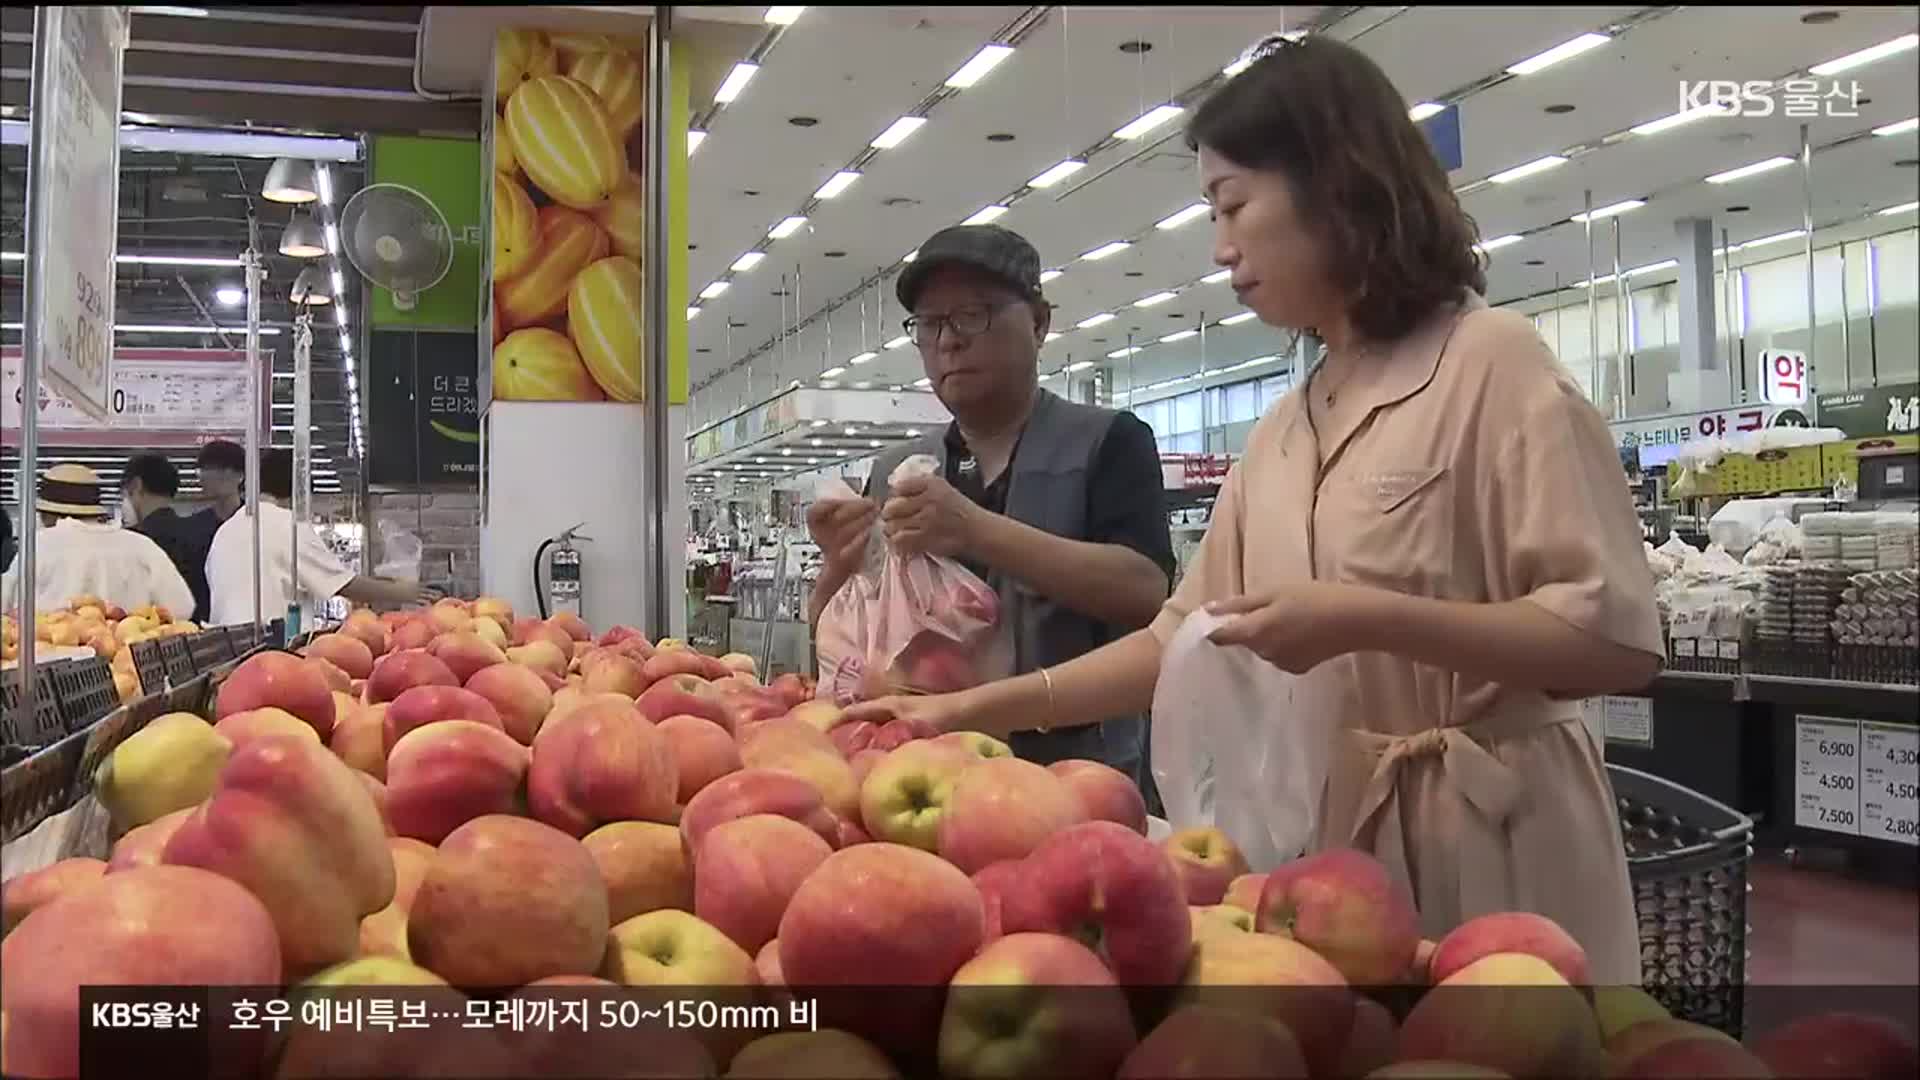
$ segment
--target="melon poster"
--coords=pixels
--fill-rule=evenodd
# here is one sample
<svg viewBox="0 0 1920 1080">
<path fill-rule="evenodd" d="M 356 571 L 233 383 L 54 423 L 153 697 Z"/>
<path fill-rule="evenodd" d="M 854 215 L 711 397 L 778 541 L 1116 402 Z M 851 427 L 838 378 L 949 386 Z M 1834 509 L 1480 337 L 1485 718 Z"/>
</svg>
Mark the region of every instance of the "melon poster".
<svg viewBox="0 0 1920 1080">
<path fill-rule="evenodd" d="M 494 47 L 493 106 L 486 138 L 491 156 L 490 243 L 491 399 L 506 401 L 641 401 L 644 272 L 643 125 L 646 85 L 643 42 L 601 34 L 514 29 L 499 32 Z"/>
</svg>

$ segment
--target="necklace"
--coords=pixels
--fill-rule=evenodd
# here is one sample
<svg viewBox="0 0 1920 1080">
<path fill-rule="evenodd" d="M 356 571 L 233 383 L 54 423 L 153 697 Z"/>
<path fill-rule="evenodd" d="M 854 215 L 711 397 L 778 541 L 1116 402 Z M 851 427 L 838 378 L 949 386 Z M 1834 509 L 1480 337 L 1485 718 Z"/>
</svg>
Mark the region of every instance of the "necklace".
<svg viewBox="0 0 1920 1080">
<path fill-rule="evenodd" d="M 1347 355 L 1338 379 L 1324 391 L 1323 402 L 1326 407 L 1333 407 L 1337 400 L 1337 393 L 1351 377 L 1361 361 L 1373 352 L 1374 346 L 1370 343 L 1359 346 Z M 1332 349 L 1328 349 L 1328 362 L 1333 359 Z M 1323 361 L 1322 370 L 1327 366 Z"/>
</svg>

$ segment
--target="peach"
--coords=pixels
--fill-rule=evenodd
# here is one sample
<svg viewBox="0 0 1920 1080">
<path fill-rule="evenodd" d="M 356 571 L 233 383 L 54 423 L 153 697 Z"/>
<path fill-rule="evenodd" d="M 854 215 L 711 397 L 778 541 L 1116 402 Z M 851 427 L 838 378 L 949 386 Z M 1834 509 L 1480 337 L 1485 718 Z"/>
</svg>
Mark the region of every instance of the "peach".
<svg viewBox="0 0 1920 1080">
<path fill-rule="evenodd" d="M 1270 1017 L 1207 1006 L 1191 1005 L 1176 1009 L 1136 1046 L 1119 1068 L 1114 1080 L 1303 1080 L 1311 1075 L 1294 1034 L 1282 1023 Z"/>
<path fill-rule="evenodd" d="M 15 876 L 0 887 L 0 935 L 11 932 L 14 926 L 35 910 L 57 899 L 64 894 L 98 883 L 107 872 L 108 864 L 98 859 L 83 857 L 61 859 L 40 869 Z"/>
<path fill-rule="evenodd" d="M 937 1049 L 942 1075 L 956 1077 L 1003 1076 L 1111 1077 L 1137 1043 L 1127 998 L 1101 960 L 1079 942 L 1057 935 L 1024 933 L 1005 936 L 987 945 L 951 978 Z"/>
<path fill-rule="evenodd" d="M 366 683 L 369 703 L 391 702 L 407 690 L 419 686 L 459 687 L 460 683 L 445 664 L 422 649 L 397 649 L 383 656 L 375 665 Z"/>
<path fill-rule="evenodd" d="M 1209 933 L 1197 939 L 1184 978 L 1185 986 L 1179 999 L 1182 1003 L 1214 1006 L 1272 1018 L 1286 1025 L 1315 1075 L 1336 1075 L 1354 1025 L 1354 996 L 1337 969 L 1305 946 L 1283 937 L 1258 933 L 1233 935 Z"/>
<path fill-rule="evenodd" d="M 677 802 L 684 805 L 709 784 L 723 776 L 743 768 L 740 751 L 733 738 L 719 725 L 696 716 L 682 714 L 665 718 L 655 728 L 671 742 L 678 773 Z"/>
<path fill-rule="evenodd" d="M 465 689 L 486 699 L 495 709 L 507 733 L 524 745 L 531 745 L 541 726 L 555 706 L 554 694 L 534 670 L 512 662 L 503 662 L 478 670 L 467 679 Z"/>
<path fill-rule="evenodd" d="M 1223 903 L 1227 889 L 1234 880 L 1248 873 L 1248 865 L 1244 856 L 1226 835 L 1217 828 L 1202 827 L 1178 830 L 1164 842 L 1163 847 L 1181 877 L 1188 904 L 1205 906 Z"/>
<path fill-rule="evenodd" d="M 81 1076 L 79 1050 L 82 1025 L 80 991 L 82 986 L 187 985 L 277 987 L 282 978 L 281 949 L 273 919 L 264 904 L 241 885 L 218 874 L 190 867 L 154 866 L 108 875 L 91 887 L 73 890 L 28 915 L 0 945 L 0 968 L 15 975 L 7 980 L 0 1046 L 8 1076 Z"/>
<path fill-rule="evenodd" d="M 1031 931 L 1075 934 L 1098 932 L 1099 951 L 1121 983 L 1131 986 L 1170 986 L 1179 983 L 1192 950 L 1191 922 L 1178 876 L 1159 847 L 1118 823 L 1095 821 L 1072 826 L 1044 840 L 1026 859 L 1019 888 L 1010 889 L 1003 902 L 1002 921 L 1006 933 Z"/>
<path fill-rule="evenodd" d="M 371 674 L 374 658 L 373 650 L 361 638 L 340 632 L 316 635 L 302 652 L 307 657 L 327 660 L 354 679 L 365 679 Z"/>
<path fill-rule="evenodd" d="M 433 847 L 421 841 L 403 837 L 390 837 L 387 842 L 395 873 L 395 892 L 393 900 L 385 907 L 363 918 L 360 925 L 358 955 L 362 957 L 383 956 L 411 961 L 407 939 L 407 921 L 415 896 L 436 853 Z"/>
<path fill-rule="evenodd" d="M 497 712 L 486 698 L 458 686 L 431 685 L 411 687 L 390 701 L 384 716 L 383 739 L 389 755 L 400 739 L 415 729 L 439 722 L 465 721 L 504 731 L 504 726 Z"/>
<path fill-rule="evenodd" d="M 337 632 L 339 636 L 349 637 L 359 641 L 368 648 L 370 657 L 375 660 L 387 653 L 389 646 L 389 631 L 371 611 L 361 609 L 350 613 Z"/>
<path fill-rule="evenodd" d="M 928 741 L 911 742 L 887 753 L 871 766 L 860 785 L 860 811 L 864 829 L 877 840 L 911 846 L 931 852 L 939 849 L 941 822 L 961 774 L 978 759 L 952 745 L 940 746 Z"/>
<path fill-rule="evenodd" d="M 671 821 L 679 783 L 671 742 L 642 717 L 631 704 L 600 702 L 582 705 L 544 724 L 533 744 L 528 782 L 529 805 L 534 817 L 578 838 L 603 823 L 622 820 Z"/>
<path fill-rule="evenodd" d="M 392 902 L 396 883 L 380 813 L 358 774 L 313 740 L 287 736 L 263 736 L 236 748 L 212 796 L 178 826 L 164 848 L 163 862 L 177 866 L 194 866 L 228 876 L 259 897 L 273 917 L 287 972 L 310 972 L 351 957 L 357 946 L 359 920 Z"/>
<path fill-rule="evenodd" d="M 396 743 L 387 761 L 388 813 L 397 834 L 437 844 L 465 823 L 483 816 L 515 812 L 529 765 L 529 751 L 496 727 L 455 719 L 431 724 L 410 731 Z"/>
<path fill-rule="evenodd" d="M 1083 805 L 1070 788 L 1042 766 L 1013 757 L 978 758 L 958 775 L 938 830 L 938 854 L 971 875 L 995 862 L 1025 857 L 1051 835 L 1086 820 Z M 958 751 L 971 756 L 975 751 L 962 747 Z"/>
<path fill-rule="evenodd" d="M 593 858 L 579 841 L 539 822 L 497 814 L 469 820 L 445 838 L 421 883 L 408 918 L 408 943 L 413 960 L 457 986 L 510 987 L 557 975 L 594 974 L 608 948 L 608 896 Z"/>
<path fill-rule="evenodd" d="M 694 914 L 727 935 L 747 952 L 756 952 L 776 936 L 783 911 L 800 884 L 834 852 L 831 846 L 817 834 L 789 818 L 763 814 L 744 817 L 716 826 L 706 834 L 697 853 L 699 872 L 695 879 Z"/>
<path fill-rule="evenodd" d="M 1430 981 L 1437 984 L 1482 958 L 1498 953 L 1517 953 L 1535 956 L 1551 965 L 1571 986 L 1587 986 L 1590 981 L 1587 957 L 1582 947 L 1552 920 L 1528 912 L 1502 912 L 1471 918 L 1447 934 L 1437 943 L 1428 967 Z"/>
<path fill-rule="evenodd" d="M 697 857 L 706 833 L 718 825 L 741 817 L 769 813 L 797 820 L 831 844 L 838 836 L 837 818 L 825 806 L 818 788 L 800 777 L 782 771 L 749 769 L 731 773 L 709 784 L 689 800 L 680 816 L 680 831 L 687 850 Z"/>
<path fill-rule="evenodd" d="M 1512 1076 L 1596 1076 L 1608 1073 L 1607 1056 L 1601 1045 L 1598 1023 L 1585 996 L 1567 983 L 1546 961 L 1529 955 L 1495 953 L 1467 966 L 1422 995 L 1401 1028 L 1399 1055 L 1402 1060 L 1456 1061 L 1500 1070 Z"/>
<path fill-rule="evenodd" d="M 507 658 L 502 650 L 471 631 L 442 633 L 428 644 L 427 651 L 442 662 L 462 685 L 481 669 L 506 662 Z"/>
<path fill-rule="evenodd" d="M 589 693 L 616 693 L 631 699 L 638 699 L 650 684 L 643 674 L 641 663 L 621 654 L 609 652 L 591 658 L 582 665 L 583 682 L 582 689 Z"/>
<path fill-rule="evenodd" d="M 235 750 L 256 738 L 273 735 L 282 735 L 309 738 L 317 743 L 321 740 L 311 725 L 290 713 L 278 708 L 266 707 L 232 714 L 220 720 L 214 727 L 216 732 L 227 739 Z"/>
<path fill-rule="evenodd" d="M 365 774 L 385 782 L 387 746 L 385 736 L 385 722 L 390 706 L 386 704 L 362 706 L 356 703 L 349 707 L 342 707 L 338 714 L 340 718 L 330 739 L 330 748 L 343 762 Z"/>
<path fill-rule="evenodd" d="M 1144 836 L 1147 831 L 1147 815 L 1145 801 L 1137 784 L 1125 774 L 1100 762 L 1071 758 L 1048 765 L 1049 770 L 1062 779 L 1080 798 L 1085 808 L 1088 820 L 1111 821 L 1128 827 Z"/>
<path fill-rule="evenodd" d="M 563 678 L 569 668 L 570 658 L 568 653 L 550 641 L 537 640 L 527 644 L 506 649 L 505 654 L 510 661 L 534 668 L 542 673 Z"/>
<path fill-rule="evenodd" d="M 1267 874 L 1259 873 L 1244 873 L 1230 882 L 1220 902 L 1240 909 L 1250 914 L 1258 914 L 1260 896 L 1264 888 Z"/>
<path fill-rule="evenodd" d="M 1396 984 L 1410 968 L 1420 936 L 1410 891 L 1377 858 L 1353 849 L 1334 849 L 1297 859 L 1271 872 L 1263 888 L 1256 926 L 1263 933 L 1285 933 L 1323 955 L 1354 985 L 1376 987 Z"/>
<path fill-rule="evenodd" d="M 1797 1019 L 1755 1040 L 1752 1051 L 1780 1077 L 1910 1077 L 1920 1073 L 1920 1052 L 1912 1030 L 1884 1016 L 1842 1012 L 1827 1012 Z"/>
<path fill-rule="evenodd" d="M 197 807 L 188 807 L 126 832 L 112 847 L 106 869 L 106 873 L 115 873 L 146 866 L 161 865 L 165 846 L 179 826 L 190 816 Z"/>
<path fill-rule="evenodd" d="M 392 628 L 389 638 L 389 652 L 424 650 L 440 632 L 434 624 L 424 618 L 414 617 L 398 621 Z"/>
<path fill-rule="evenodd" d="M 290 653 L 271 651 L 258 654 L 240 663 L 221 685 L 216 702 L 216 720 L 238 713 L 269 707 L 279 708 L 308 723 L 322 740 L 330 735 L 334 722 L 334 703 L 324 670 L 314 663 Z"/>
<path fill-rule="evenodd" d="M 694 910 L 695 897 L 691 864 L 676 826 L 660 823 L 626 821 L 604 825 L 585 836 L 582 841 L 598 867 L 608 895 L 610 921 L 617 925 L 636 915 L 662 909 Z"/>
</svg>

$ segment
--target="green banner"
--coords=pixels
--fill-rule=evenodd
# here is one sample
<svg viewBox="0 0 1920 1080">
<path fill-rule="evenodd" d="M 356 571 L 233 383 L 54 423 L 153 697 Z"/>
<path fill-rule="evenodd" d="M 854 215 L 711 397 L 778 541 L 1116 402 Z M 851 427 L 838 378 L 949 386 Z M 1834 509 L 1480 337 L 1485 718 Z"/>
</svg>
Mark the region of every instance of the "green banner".
<svg viewBox="0 0 1920 1080">
<path fill-rule="evenodd" d="M 371 147 L 371 183 L 394 183 L 414 189 L 434 204 L 446 218 L 453 239 L 454 255 L 450 270 L 439 284 L 418 295 L 412 310 L 397 310 L 390 291 L 372 286 L 372 326 L 378 328 L 449 329 L 477 332 L 480 320 L 478 301 L 485 230 L 483 226 L 480 181 L 485 167 L 479 140 L 406 136 L 374 136 Z"/>
<path fill-rule="evenodd" d="M 1849 438 L 1862 438 L 1890 434 L 1910 434 L 1920 431 L 1920 383 L 1904 382 L 1854 390 L 1820 394 L 1818 398 L 1816 419 L 1820 427 L 1840 428 Z"/>
</svg>

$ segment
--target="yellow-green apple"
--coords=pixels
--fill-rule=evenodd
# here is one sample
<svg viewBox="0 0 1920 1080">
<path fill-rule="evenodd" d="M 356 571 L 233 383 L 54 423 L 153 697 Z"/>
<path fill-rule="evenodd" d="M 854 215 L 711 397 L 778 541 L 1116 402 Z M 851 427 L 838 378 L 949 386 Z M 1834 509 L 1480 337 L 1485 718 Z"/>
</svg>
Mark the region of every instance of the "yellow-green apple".
<svg viewBox="0 0 1920 1080">
<path fill-rule="evenodd" d="M 691 913 L 673 909 L 662 909 L 632 917 L 613 927 L 606 948 L 602 976 L 625 986 L 658 987 L 753 987 L 759 983 L 752 957 L 721 931 Z"/>
<path fill-rule="evenodd" d="M 375 654 L 367 643 L 359 637 L 340 632 L 317 634 L 302 651 L 302 655 L 327 660 L 354 679 L 367 679 L 371 673 Z"/>
<path fill-rule="evenodd" d="M 1429 965 L 1429 979 L 1437 984 L 1482 958 L 1498 953 L 1518 953 L 1535 956 L 1551 965 L 1571 986 L 1584 987 L 1590 984 L 1588 962 L 1584 949 L 1556 923 L 1546 917 L 1526 912 L 1500 912 L 1469 919 L 1448 933 L 1437 943 Z"/>
<path fill-rule="evenodd" d="M 388 816 L 397 834 L 436 845 L 462 824 L 486 815 L 513 813 L 519 808 L 530 752 L 497 728 L 455 719 L 413 729 L 397 743 L 388 760 Z"/>
<path fill-rule="evenodd" d="M 504 653 L 510 661 L 534 668 L 539 671 L 557 677 L 566 676 L 570 662 L 568 652 L 549 640 L 538 639 L 522 645 L 508 648 Z"/>
<path fill-rule="evenodd" d="M 1276 935 L 1208 933 L 1197 939 L 1185 973 L 1180 1002 L 1243 1011 L 1281 1021 L 1293 1034 L 1314 1075 L 1334 1075 L 1353 1027 L 1354 996 L 1336 968 L 1302 944 Z"/>
<path fill-rule="evenodd" d="M 1190 906 L 1189 911 L 1194 940 L 1198 941 L 1210 936 L 1249 934 L 1254 932 L 1254 920 L 1251 913 L 1225 904 L 1206 906 Z"/>
<path fill-rule="evenodd" d="M 506 662 L 504 651 L 471 631 L 442 633 L 428 645 L 427 651 L 445 664 L 462 685 L 476 672 L 486 667 Z"/>
<path fill-rule="evenodd" d="M 1122 1064 L 1114 1080 L 1304 1080 L 1311 1075 L 1294 1035 L 1284 1024 L 1268 1016 L 1201 1005 L 1188 1005 L 1175 1010 L 1142 1039 Z"/>
<path fill-rule="evenodd" d="M 148 824 L 129 831 L 113 845 L 106 867 L 106 873 L 116 873 L 144 866 L 160 865 L 166 844 L 174 832 L 192 813 L 195 808 L 189 807 L 164 816 Z"/>
<path fill-rule="evenodd" d="M 308 723 L 323 740 L 330 734 L 334 723 L 334 703 L 326 675 L 318 664 L 290 653 L 270 651 L 258 654 L 242 662 L 222 683 L 216 701 L 215 718 L 222 719 L 233 714 L 268 707 L 280 708 Z"/>
<path fill-rule="evenodd" d="M 289 736 L 263 736 L 235 749 L 213 794 L 177 827 L 163 851 L 165 864 L 198 867 L 231 877 L 259 897 L 273 916 L 287 972 L 310 972 L 351 957 L 356 951 L 360 919 L 392 902 L 396 881 L 381 816 L 361 777 L 315 740 Z"/>
<path fill-rule="evenodd" d="M 902 1074 L 877 1047 L 853 1034 L 837 1029 L 825 1028 L 811 1031 L 784 1032 L 763 1036 L 744 1047 L 734 1058 L 726 1074 L 727 1080 L 817 1080 L 828 1077 L 838 1080 L 900 1080 Z"/>
<path fill-rule="evenodd" d="M 1264 887 L 1267 875 L 1260 873 L 1247 873 L 1234 878 L 1223 895 L 1221 903 L 1241 909 L 1250 914 L 1256 914 L 1259 909 L 1259 900 Z"/>
<path fill-rule="evenodd" d="M 678 774 L 677 802 L 684 806 L 698 792 L 717 779 L 743 768 L 739 748 L 734 739 L 719 725 L 697 716 L 682 714 L 668 717 L 658 723 L 655 728 L 671 743 Z"/>
<path fill-rule="evenodd" d="M 345 764 L 377 779 L 385 780 L 387 749 L 385 738 L 385 725 L 389 704 L 363 705 L 356 703 L 353 707 L 340 709 L 340 718 L 329 741 L 330 748 Z"/>
<path fill-rule="evenodd" d="M 1392 1013 L 1383 1005 L 1371 997 L 1355 995 L 1353 1026 L 1346 1041 L 1337 1075 L 1345 1077 L 1360 1077 L 1396 1061 L 1397 1023 Z"/>
<path fill-rule="evenodd" d="M 973 731 L 954 731 L 936 736 L 928 741 L 936 744 L 957 746 L 982 759 L 997 758 L 1009 758 L 1013 756 L 1011 748 L 1004 742 L 982 733 Z"/>
<path fill-rule="evenodd" d="M 554 707 L 554 694 L 533 670 L 518 664 L 503 662 L 478 670 L 466 680 L 465 689 L 486 699 L 494 708 L 508 734 L 523 745 L 531 745 L 542 724 Z"/>
<path fill-rule="evenodd" d="M 448 984 L 441 977 L 406 960 L 404 956 L 380 954 L 359 957 L 330 967 L 297 984 L 291 997 L 300 998 L 300 989 L 313 989 L 334 987 L 349 988 L 369 986 L 422 987 L 443 987 Z"/>
<path fill-rule="evenodd" d="M 1221 830 L 1211 827 L 1196 827 L 1176 831 L 1162 844 L 1182 881 L 1187 901 L 1190 905 L 1209 906 L 1223 902 L 1227 889 L 1233 880 L 1248 873 L 1248 864 L 1243 854 Z"/>
<path fill-rule="evenodd" d="M 575 837 L 583 836 L 602 823 L 627 820 L 672 821 L 679 781 L 671 744 L 630 703 L 587 703 L 545 724 L 533 742 L 527 795 L 533 816 Z"/>
<path fill-rule="evenodd" d="M 509 647 L 510 641 L 507 632 L 499 622 L 490 618 L 475 618 L 471 633 L 503 653 Z"/>
<path fill-rule="evenodd" d="M 1113 822 L 1093 821 L 1066 828 L 1045 840 L 1026 858 L 1021 886 L 1008 892 L 1003 901 L 1002 922 L 1005 933 L 1032 931 L 1064 934 L 1089 944 L 1124 985 L 1156 987 L 1179 984 L 1192 950 L 1191 921 L 1177 874 L 1159 847 L 1125 826 Z"/>
<path fill-rule="evenodd" d="M 106 873 L 109 864 L 101 860 L 87 857 L 74 857 L 60 860 L 42 868 L 19 875 L 6 881 L 0 888 L 0 934 L 8 933 L 29 914 L 68 892 L 98 883 Z"/>
<path fill-rule="evenodd" d="M 1137 1043 L 1127 998 L 1101 960 L 1080 943 L 1054 934 L 1022 933 L 1007 935 L 987 945 L 954 975 L 948 987 L 938 1045 L 941 1076 L 958 1079 L 1012 1076 L 1110 1077 Z"/>
<path fill-rule="evenodd" d="M 974 760 L 956 778 L 945 810 L 940 816 L 937 840 L 939 854 L 969 875 L 999 861 L 1023 858 L 1053 834 L 1086 820 L 1083 805 L 1071 790 L 1045 767 L 1013 757 L 978 758 L 973 750 L 951 744 Z"/>
<path fill-rule="evenodd" d="M 1123 773 L 1100 762 L 1078 759 L 1071 759 L 1057 762 L 1047 767 L 1078 795 L 1085 807 L 1088 819 L 1110 821 L 1123 825 L 1144 836 L 1147 831 L 1147 813 L 1144 799 L 1137 784 Z"/>
<path fill-rule="evenodd" d="M 431 621 L 423 616 L 417 616 L 404 619 L 392 627 L 389 638 L 389 652 L 402 651 L 424 650 L 441 631 Z"/>
<path fill-rule="evenodd" d="M 355 638 L 368 647 L 371 657 L 377 659 L 387 651 L 389 646 L 389 632 L 374 613 L 366 609 L 352 611 L 337 632 L 343 636 Z"/>
<path fill-rule="evenodd" d="M 414 898 L 408 921 L 409 950 L 414 961 L 460 987 L 514 987 L 550 976 L 591 974 L 598 968 L 607 946 L 609 925 L 607 893 L 593 858 L 579 841 L 538 821 L 490 814 L 465 823 L 442 841 Z"/>
<path fill-rule="evenodd" d="M 1592 1008 L 1581 991 L 1569 985 L 1550 964 L 1536 957 L 1517 953 L 1490 955 L 1457 972 L 1422 995 L 1400 1029 L 1399 1056 L 1406 1061 L 1456 1061 L 1497 1069 L 1514 1077 L 1606 1075 L 1608 1063 Z"/>
<path fill-rule="evenodd" d="M 829 701 L 814 699 L 793 707 L 787 714 L 790 719 L 799 720 L 822 732 L 831 732 L 845 722 L 845 712 L 837 705 Z"/>
<path fill-rule="evenodd" d="M 852 997 L 815 994 L 816 988 L 857 987 L 941 987 L 978 951 L 983 939 L 983 914 L 979 893 L 963 873 L 936 855 L 904 845 L 877 842 L 854 846 L 834 853 L 802 883 L 789 902 L 778 929 L 781 968 L 789 986 L 815 996 L 821 1025 L 846 1028 L 893 1051 L 922 1051 L 937 1035 L 940 1018 L 937 997 L 913 992 L 877 1000 L 871 993 Z"/>
<path fill-rule="evenodd" d="M 182 712 L 161 715 L 115 747 L 94 772 L 94 791 L 118 833 L 145 824 L 168 814 L 195 805 L 210 795 L 232 750 L 232 742 L 197 714 Z"/>
<path fill-rule="evenodd" d="M 424 842 L 404 837 L 389 837 L 387 843 L 395 874 L 395 893 L 391 903 L 361 920 L 358 953 L 362 957 L 381 956 L 411 961 L 407 939 L 407 922 L 414 898 L 436 853 L 434 848 Z"/>
<path fill-rule="evenodd" d="M 800 720 L 774 719 L 754 726 L 754 730 L 740 740 L 742 761 L 745 768 L 781 770 L 802 777 L 818 788 L 828 809 L 844 818 L 858 818 L 860 814 L 860 787 L 854 780 L 851 769 L 826 736 Z"/>
<path fill-rule="evenodd" d="M 514 612 L 510 603 L 497 597 L 480 597 L 474 602 L 471 612 L 477 622 L 482 619 L 492 622 L 503 631 L 510 632 L 515 621 Z"/>
<path fill-rule="evenodd" d="M 830 843 L 838 838 L 837 818 L 826 807 L 818 788 L 800 777 L 783 771 L 746 769 L 719 778 L 696 793 L 680 814 L 680 831 L 686 848 L 696 859 L 706 832 L 725 822 L 756 814 L 774 814 L 796 820 Z"/>
<path fill-rule="evenodd" d="M 1797 1019 L 1760 1037 L 1753 1045 L 1754 1054 L 1779 1076 L 1831 1078 L 1850 1077 L 1911 1077 L 1920 1074 L 1920 1052 L 1912 1030 L 1885 1016 L 1853 1012 L 1828 1012 Z"/>
<path fill-rule="evenodd" d="M 247 888 L 219 874 L 189 867 L 155 866 L 108 875 L 91 887 L 71 890 L 25 917 L 0 944 L 0 968 L 8 972 L 0 1033 L 0 1058 L 8 1075 L 26 1077 L 80 1077 L 81 988 L 85 986 L 190 985 L 269 987 L 281 984 L 281 949 L 271 914 Z"/>
<path fill-rule="evenodd" d="M 561 611 L 547 619 L 548 624 L 563 631 L 574 641 L 591 641 L 594 635 L 587 623 L 576 614 L 566 611 Z"/>
<path fill-rule="evenodd" d="M 734 727 L 732 714 L 723 707 L 717 696 L 711 696 L 706 690 L 707 684 L 696 676 L 678 675 L 655 681 L 636 700 L 635 705 L 649 721 L 656 723 L 674 715 L 694 715 L 714 723 L 733 735 Z"/>
<path fill-rule="evenodd" d="M 462 687 L 433 685 L 410 688 L 391 701 L 384 716 L 383 736 L 389 755 L 402 737 L 415 729 L 439 722 L 460 721 L 478 724 L 504 732 L 504 726 L 497 712 L 487 699 Z"/>
<path fill-rule="evenodd" d="M 1353 849 L 1334 849 L 1294 860 L 1270 873 L 1264 885 L 1256 925 L 1262 933 L 1286 933 L 1328 959 L 1354 986 L 1373 987 L 1396 985 L 1409 969 L 1420 936 L 1410 891 L 1378 859 Z"/>
<path fill-rule="evenodd" d="M 867 833 L 882 842 L 903 844 L 931 852 L 938 851 L 941 821 L 960 775 L 978 759 L 952 746 L 937 746 L 929 741 L 913 741 L 888 752 L 867 773 L 860 786 L 860 817 Z"/>
<path fill-rule="evenodd" d="M 237 750 L 256 738 L 271 736 L 289 736 L 310 739 L 319 744 L 320 738 L 312 726 L 294 715 L 279 708 L 267 707 L 232 714 L 221 719 L 214 727 L 217 733 L 228 740 L 232 747 Z"/>
<path fill-rule="evenodd" d="M 784 910 L 799 885 L 833 853 L 833 848 L 812 830 L 788 818 L 761 813 L 720 824 L 707 832 L 697 852 L 693 912 L 752 954 L 776 936 Z"/>
<path fill-rule="evenodd" d="M 607 889 L 610 921 L 616 925 L 636 915 L 663 909 L 694 910 L 692 865 L 683 847 L 679 831 L 674 825 L 651 822 L 625 821 L 604 825 L 585 836 L 582 842 L 594 859 Z"/>
<path fill-rule="evenodd" d="M 643 672 L 641 663 L 621 654 L 609 651 L 593 657 L 582 664 L 583 690 L 589 693 L 618 693 L 630 699 L 637 699 L 650 685 Z"/>
<path fill-rule="evenodd" d="M 407 690 L 419 686 L 459 687 L 459 682 L 446 665 L 423 649 L 401 649 L 387 653 L 377 661 L 367 681 L 367 696 L 370 703 L 391 702 Z"/>
</svg>

